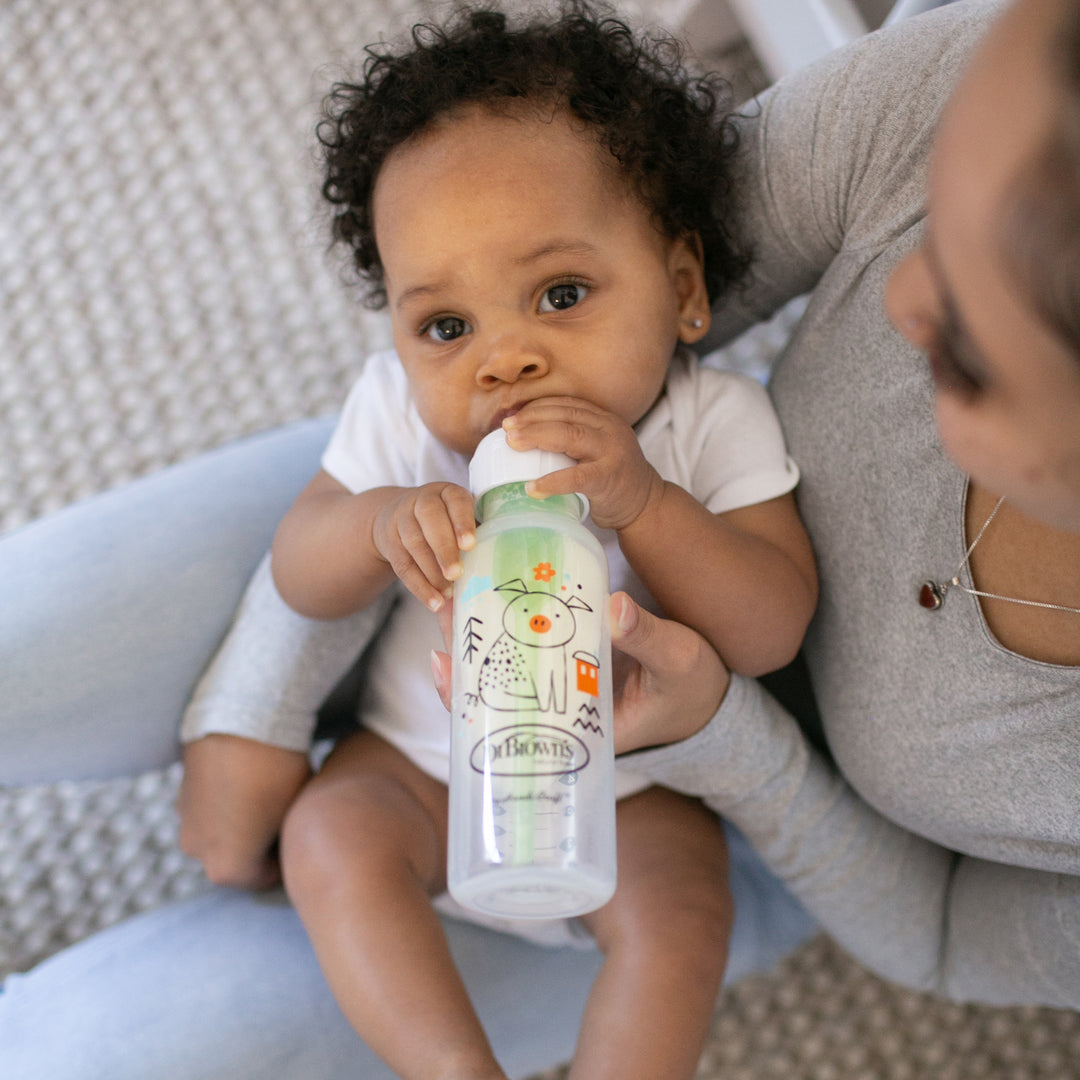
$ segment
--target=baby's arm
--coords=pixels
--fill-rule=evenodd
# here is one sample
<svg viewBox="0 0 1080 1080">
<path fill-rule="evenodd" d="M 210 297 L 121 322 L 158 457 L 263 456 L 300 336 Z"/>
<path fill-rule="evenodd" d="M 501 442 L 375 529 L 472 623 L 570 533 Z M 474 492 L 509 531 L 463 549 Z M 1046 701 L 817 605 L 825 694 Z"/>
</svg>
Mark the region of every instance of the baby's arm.
<svg viewBox="0 0 1080 1080">
<path fill-rule="evenodd" d="M 241 601 L 232 626 L 196 687 L 181 724 L 185 768 L 179 802 L 182 848 L 203 863 L 212 881 L 236 887 L 258 888 L 276 883 L 278 873 L 276 841 L 285 813 L 310 773 L 308 759 L 319 707 L 386 622 L 395 597 L 388 594 L 346 620 L 322 621 L 303 618 L 287 607 L 274 587 L 267 558 L 258 567 Z"/>
<path fill-rule="evenodd" d="M 752 677 L 787 664 L 797 653 L 817 600 L 817 579 L 811 547 L 790 494 L 720 514 L 712 513 L 680 486 L 664 480 L 644 457 L 633 430 L 619 417 L 581 400 L 554 398 L 533 402 L 505 422 L 511 446 L 522 449 L 538 445 L 573 456 L 579 464 L 538 481 L 529 489 L 540 496 L 578 490 L 589 498 L 593 520 L 602 527 L 616 530 L 624 557 L 668 616 L 694 628 L 705 636 L 732 671 Z"/>
<path fill-rule="evenodd" d="M 460 572 L 460 549 L 474 543 L 472 499 L 461 487 L 433 483 L 419 488 L 380 488 L 354 495 L 326 472 L 319 472 L 303 491 L 280 525 L 273 544 L 272 565 L 277 594 L 298 614 L 317 619 L 339 619 L 372 605 L 397 574 L 420 599 L 434 608 L 442 607 L 442 592 Z M 263 889 L 281 880 L 275 844 L 288 808 L 310 775 L 307 753 L 236 735 L 211 732 L 188 742 L 184 752 L 185 772 L 179 800 L 182 849 L 203 863 L 209 877 L 218 884 Z"/>
<path fill-rule="evenodd" d="M 309 618 L 332 619 L 343 617 L 369 605 L 396 577 L 433 611 L 441 607 L 462 570 L 459 553 L 476 543 L 472 496 L 457 484 L 431 483 L 417 488 L 381 487 L 354 494 L 326 472 L 321 470 L 302 492 L 279 526 L 273 542 L 272 567 L 275 584 L 288 605 Z"/>
<path fill-rule="evenodd" d="M 817 578 L 811 546 L 790 493 L 771 500 L 715 515 L 679 486 L 662 480 L 660 493 L 630 525 L 619 531 L 620 546 L 627 560 L 668 616 L 696 629 L 707 638 L 731 670 L 748 677 L 764 674 L 790 663 L 798 651 L 817 601 Z"/>
</svg>

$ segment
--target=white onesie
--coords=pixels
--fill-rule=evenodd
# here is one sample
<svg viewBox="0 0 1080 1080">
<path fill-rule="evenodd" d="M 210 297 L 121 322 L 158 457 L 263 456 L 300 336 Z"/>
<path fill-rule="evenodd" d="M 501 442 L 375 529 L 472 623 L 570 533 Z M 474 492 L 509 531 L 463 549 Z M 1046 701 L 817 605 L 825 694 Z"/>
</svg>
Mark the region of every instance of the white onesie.
<svg viewBox="0 0 1080 1080">
<path fill-rule="evenodd" d="M 327 674 L 343 674 L 365 646 L 373 641 L 358 715 L 364 724 L 407 754 L 418 766 L 445 784 L 449 774 L 449 718 L 432 684 L 429 650 L 443 648 L 434 615 L 399 584 L 387 591 L 400 600 L 386 618 L 391 596 L 337 623 L 307 620 L 286 608 L 273 586 L 267 559 L 263 561 L 246 593 L 233 628 L 197 688 L 180 727 L 184 743 L 211 733 L 234 734 L 300 752 L 310 750 L 318 706 L 331 688 Z M 715 513 L 776 498 L 794 488 L 800 475 L 787 453 L 781 429 L 766 390 L 750 377 L 716 369 L 681 349 L 671 363 L 663 394 L 635 429 L 646 457 L 664 478 L 680 485 Z M 467 486 L 467 459 L 441 445 L 425 428 L 411 399 L 403 369 L 393 350 L 372 355 L 350 393 L 322 461 L 324 469 L 354 493 L 377 486 L 413 486 L 444 479 Z M 522 936 L 540 944 L 592 947 L 592 940 L 576 920 L 512 921 L 465 912 L 445 893 L 433 901 L 440 911 Z M 622 556 L 614 532 L 594 528 L 609 562 L 612 590 L 625 590 L 646 608 L 657 608 Z M 616 794 L 622 798 L 650 783 L 616 760 Z"/>
<path fill-rule="evenodd" d="M 672 361 L 661 397 L 636 428 L 644 455 L 663 477 L 683 487 L 714 513 L 762 502 L 792 490 L 799 473 L 786 452 L 782 432 L 765 389 L 750 377 L 709 367 L 682 350 Z M 336 429 L 322 458 L 323 469 L 354 493 L 380 486 L 413 487 L 444 479 L 468 487 L 468 459 L 444 447 L 427 431 L 410 397 L 403 369 L 393 350 L 372 355 L 350 393 Z M 431 682 L 429 652 L 443 647 L 434 616 L 422 603 L 402 590 L 403 599 L 376 642 L 361 707 L 363 723 L 399 748 L 427 773 L 445 783 L 449 775 L 449 729 L 445 711 Z M 611 591 L 623 590 L 654 611 L 656 605 L 622 557 L 614 532 L 589 526 L 604 546 L 611 573 Z M 647 786 L 648 782 L 620 768 L 615 787 L 620 797 Z"/>
</svg>

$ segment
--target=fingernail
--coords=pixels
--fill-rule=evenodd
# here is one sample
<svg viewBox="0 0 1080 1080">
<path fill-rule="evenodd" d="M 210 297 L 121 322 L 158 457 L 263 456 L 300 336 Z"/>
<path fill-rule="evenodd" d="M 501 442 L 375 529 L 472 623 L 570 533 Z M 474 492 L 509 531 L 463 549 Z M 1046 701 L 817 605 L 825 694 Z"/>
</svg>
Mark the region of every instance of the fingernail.
<svg viewBox="0 0 1080 1080">
<path fill-rule="evenodd" d="M 459 548 L 464 551 L 472 550 L 475 546 L 476 542 L 476 537 L 474 533 L 467 533 L 459 538 Z"/>
<path fill-rule="evenodd" d="M 438 612 L 442 607 L 444 603 L 444 599 L 440 596 L 430 598 L 427 602 L 427 605 L 431 611 Z"/>
<path fill-rule="evenodd" d="M 459 562 L 444 569 L 444 575 L 448 581 L 456 581 L 463 573 L 463 565 Z"/>
<path fill-rule="evenodd" d="M 616 622 L 619 629 L 624 633 L 626 633 L 632 630 L 636 621 L 636 612 L 632 603 L 624 596 L 618 596 L 613 599 L 618 605 L 618 610 L 616 614 Z"/>
<path fill-rule="evenodd" d="M 438 690 L 444 689 L 444 680 L 442 668 L 437 654 L 435 650 L 431 650 L 429 654 L 429 660 L 434 682 Z"/>
</svg>

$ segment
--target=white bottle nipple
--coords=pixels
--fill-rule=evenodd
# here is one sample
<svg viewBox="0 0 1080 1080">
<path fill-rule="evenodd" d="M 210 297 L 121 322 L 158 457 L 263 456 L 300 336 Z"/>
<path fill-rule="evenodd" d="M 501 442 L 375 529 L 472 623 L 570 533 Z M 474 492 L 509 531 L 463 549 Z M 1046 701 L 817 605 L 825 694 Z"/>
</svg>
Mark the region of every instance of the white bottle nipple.
<svg viewBox="0 0 1080 1080">
<path fill-rule="evenodd" d="M 505 430 L 500 427 L 487 434 L 478 445 L 469 466 L 470 489 L 477 500 L 492 489 L 506 484 L 526 482 L 572 466 L 577 462 L 566 454 L 547 451 L 537 448 L 520 451 L 509 447 Z M 588 501 L 581 493 L 576 493 L 582 501 L 585 514 L 588 509 Z"/>
</svg>

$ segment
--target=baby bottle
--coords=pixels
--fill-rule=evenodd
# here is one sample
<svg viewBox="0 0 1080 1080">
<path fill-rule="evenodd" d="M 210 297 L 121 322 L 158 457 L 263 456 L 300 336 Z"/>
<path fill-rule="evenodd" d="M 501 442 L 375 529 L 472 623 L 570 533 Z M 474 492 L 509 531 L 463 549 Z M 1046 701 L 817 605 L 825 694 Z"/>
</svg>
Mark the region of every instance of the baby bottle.
<svg viewBox="0 0 1080 1080">
<path fill-rule="evenodd" d="M 613 895 L 616 881 L 614 771 L 607 562 L 600 544 L 581 522 L 588 512 L 587 499 L 576 494 L 537 499 L 525 494 L 525 482 L 574 464 L 567 456 L 538 450 L 513 451 L 500 428 L 483 438 L 470 465 L 470 485 L 476 498 L 477 544 L 463 556 L 464 572 L 455 585 L 448 875 L 449 892 L 459 904 L 484 913 L 513 918 L 554 918 L 578 915 L 602 906 Z"/>
</svg>

